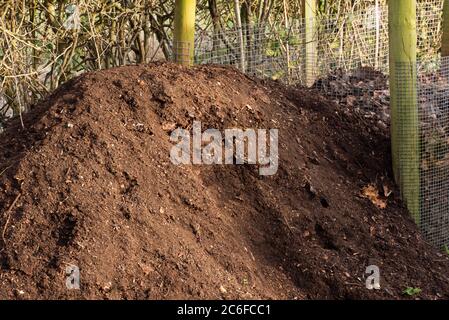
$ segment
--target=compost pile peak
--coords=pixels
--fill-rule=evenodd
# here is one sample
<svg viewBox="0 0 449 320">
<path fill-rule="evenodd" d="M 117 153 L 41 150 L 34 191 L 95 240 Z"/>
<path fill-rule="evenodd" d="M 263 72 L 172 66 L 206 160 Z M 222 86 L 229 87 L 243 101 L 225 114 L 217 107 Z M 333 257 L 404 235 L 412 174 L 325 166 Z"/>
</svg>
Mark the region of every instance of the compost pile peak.
<svg viewBox="0 0 449 320">
<path fill-rule="evenodd" d="M 252 80 L 233 69 L 214 66 L 186 68 L 170 64 L 152 64 L 147 66 L 132 66 L 86 74 L 67 83 L 24 116 L 24 130 L 19 119 L 11 121 L 0 139 L 0 298 L 121 298 L 134 299 L 192 298 L 282 298 L 295 299 L 318 298 L 408 298 L 403 292 L 407 287 L 420 288 L 420 298 L 449 298 L 449 263 L 447 257 L 426 244 L 398 200 L 389 175 L 389 143 L 384 131 L 368 132 L 370 124 L 341 111 L 339 106 L 310 91 L 285 87 L 277 83 Z M 279 166 L 276 174 L 262 177 L 256 165 L 174 165 L 170 160 L 170 135 L 175 128 L 190 129 L 194 121 L 201 121 L 203 129 L 251 128 L 279 129 Z M 381 273 L 381 290 L 366 290 L 366 267 L 377 265 Z M 66 268 L 77 265 L 80 273 L 80 290 L 68 290 L 66 286 Z"/>
</svg>

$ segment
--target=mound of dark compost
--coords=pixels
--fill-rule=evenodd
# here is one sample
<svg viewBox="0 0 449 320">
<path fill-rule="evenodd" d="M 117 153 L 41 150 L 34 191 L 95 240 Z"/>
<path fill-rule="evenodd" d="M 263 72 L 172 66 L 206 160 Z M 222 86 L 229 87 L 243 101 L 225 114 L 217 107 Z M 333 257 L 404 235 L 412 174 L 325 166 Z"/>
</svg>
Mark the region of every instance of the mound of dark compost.
<svg viewBox="0 0 449 320">
<path fill-rule="evenodd" d="M 268 298 L 273 299 L 394 299 L 409 298 L 402 293 L 407 287 L 420 288 L 422 292 L 413 297 L 425 299 L 449 298 L 449 257 L 426 244 L 400 201 L 391 179 L 388 128 L 371 129 L 377 122 L 344 110 L 337 104 L 320 96 L 316 91 L 287 87 L 275 82 L 250 79 L 234 69 L 216 66 L 184 67 L 171 64 L 152 64 L 147 66 L 132 66 L 85 74 L 65 84 L 25 115 L 23 129 L 19 118 L 11 120 L 0 138 L 0 299 L 178 299 L 189 298 L 250 299 Z M 260 176 L 257 165 L 174 165 L 170 160 L 170 133 L 177 127 L 190 129 L 194 120 L 202 122 L 203 129 L 252 128 L 279 129 L 279 168 L 274 176 Z M 381 290 L 367 290 L 365 268 L 377 264 L 381 274 Z M 66 288 L 66 268 L 72 264 L 80 268 L 80 291 Z"/>
</svg>

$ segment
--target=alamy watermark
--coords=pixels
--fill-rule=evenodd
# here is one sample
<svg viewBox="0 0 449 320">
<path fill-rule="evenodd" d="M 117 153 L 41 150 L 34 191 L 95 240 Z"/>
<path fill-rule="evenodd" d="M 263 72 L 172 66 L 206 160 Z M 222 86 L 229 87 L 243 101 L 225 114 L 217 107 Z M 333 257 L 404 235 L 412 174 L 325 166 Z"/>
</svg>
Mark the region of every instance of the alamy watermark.
<svg viewBox="0 0 449 320">
<path fill-rule="evenodd" d="M 265 176 L 273 175 L 277 173 L 279 161 L 278 148 L 278 129 L 225 129 L 223 133 L 217 129 L 208 129 L 202 132 L 201 121 L 193 121 L 192 133 L 188 129 L 178 128 L 171 133 L 170 140 L 177 144 L 172 147 L 170 154 L 170 158 L 173 164 L 178 165 L 201 164 L 206 165 L 219 164 L 235 164 L 239 165 L 244 164 L 259 165 L 259 174 Z"/>
<path fill-rule="evenodd" d="M 369 290 L 373 290 L 373 289 L 377 290 L 381 289 L 380 282 L 380 270 L 378 266 L 374 265 L 371 265 L 367 267 L 365 272 L 368 276 L 366 279 L 366 288 Z"/>
<path fill-rule="evenodd" d="M 80 272 L 79 267 L 78 267 L 74 265 L 68 265 L 66 268 L 66 285 L 67 289 L 72 290 L 79 290 L 80 288 Z"/>
</svg>

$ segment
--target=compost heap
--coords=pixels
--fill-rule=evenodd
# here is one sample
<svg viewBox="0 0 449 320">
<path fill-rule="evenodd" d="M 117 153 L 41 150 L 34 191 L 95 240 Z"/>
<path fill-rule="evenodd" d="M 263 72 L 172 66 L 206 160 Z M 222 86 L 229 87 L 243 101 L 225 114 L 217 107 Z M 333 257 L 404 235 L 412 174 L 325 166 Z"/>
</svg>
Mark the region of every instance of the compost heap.
<svg viewBox="0 0 449 320">
<path fill-rule="evenodd" d="M 0 140 L 0 298 L 39 299 L 152 299 L 195 298 L 251 299 L 256 298 L 294 299 L 327 298 L 409 298 L 403 291 L 408 287 L 422 290 L 411 298 L 449 298 L 449 260 L 447 255 L 426 244 L 400 201 L 391 179 L 387 129 L 370 130 L 378 121 L 354 115 L 314 91 L 284 86 L 275 82 L 250 79 L 234 69 L 216 66 L 187 68 L 171 64 L 153 64 L 146 66 L 132 66 L 85 74 L 65 84 L 23 116 L 23 129 L 20 118 L 10 121 Z M 261 176 L 256 165 L 174 165 L 170 160 L 170 134 L 176 127 L 191 128 L 193 120 L 202 121 L 203 131 L 207 128 L 279 128 L 279 169 L 274 176 Z M 381 290 L 367 290 L 365 268 L 377 264 L 381 273 Z M 80 290 L 67 290 L 65 269 L 73 264 L 80 269 Z"/>
</svg>

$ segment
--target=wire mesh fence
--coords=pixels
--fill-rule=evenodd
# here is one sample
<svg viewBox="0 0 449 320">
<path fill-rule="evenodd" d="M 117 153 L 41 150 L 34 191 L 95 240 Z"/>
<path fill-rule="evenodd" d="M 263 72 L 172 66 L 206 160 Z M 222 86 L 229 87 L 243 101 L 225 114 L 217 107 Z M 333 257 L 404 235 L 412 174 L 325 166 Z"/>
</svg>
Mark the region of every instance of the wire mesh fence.
<svg viewBox="0 0 449 320">
<path fill-rule="evenodd" d="M 417 57 L 420 62 L 419 66 L 420 70 L 434 70 L 436 61 L 435 57 L 438 56 L 441 45 L 442 25 L 443 0 L 422 0 L 417 2 L 417 34 L 418 40 L 417 44 L 418 48 Z"/>
<path fill-rule="evenodd" d="M 388 7 L 385 2 L 380 1 L 375 4 L 367 1 L 368 5 L 350 13 L 319 16 L 312 19 L 298 19 L 288 22 L 288 28 L 281 22 L 270 24 L 248 24 L 241 27 L 215 31 L 203 31 L 197 35 L 195 46 L 195 63 L 200 64 L 210 63 L 231 65 L 250 75 L 278 79 L 287 83 L 298 83 L 302 85 L 311 85 L 310 75 L 315 80 L 337 71 L 350 72 L 362 66 L 368 66 L 378 71 L 388 74 L 388 55 L 389 51 L 388 40 Z M 418 0 L 417 7 L 418 61 L 422 61 L 419 66 L 421 70 L 432 70 L 441 45 L 443 0 Z"/>
<path fill-rule="evenodd" d="M 190 44 L 191 43 L 181 42 L 173 42 L 172 49 L 172 54 L 171 59 L 174 61 L 183 65 L 189 65 L 193 64 L 192 53 L 192 49 L 193 49 Z"/>
<path fill-rule="evenodd" d="M 420 218 L 419 223 L 424 236 L 434 245 L 441 247 L 449 245 L 449 57 L 434 59 L 433 63 L 434 69 L 419 73 L 417 86 L 418 98 L 419 133 L 420 144 L 419 159 L 420 206 L 419 210 Z"/>
<path fill-rule="evenodd" d="M 288 83 L 298 83 L 306 85 L 311 85 L 315 79 L 325 76 L 336 70 L 349 71 L 357 67 L 369 65 L 379 70 L 388 71 L 388 32 L 387 9 L 385 5 L 374 5 L 347 15 L 336 14 L 332 16 L 320 17 L 290 21 L 288 29 L 282 24 L 245 25 L 240 29 L 200 34 L 197 38 L 195 54 L 195 62 L 200 64 L 207 63 L 212 63 L 233 65 L 248 74 L 260 77 L 269 77 L 275 79 L 279 79 Z M 241 36 L 243 43 L 239 40 Z"/>
<path fill-rule="evenodd" d="M 292 21 L 287 29 L 284 25 L 245 25 L 240 29 L 231 30 L 223 32 L 202 33 L 197 37 L 195 60 L 197 64 L 210 63 L 231 65 L 250 75 L 282 80 L 287 83 L 297 83 L 310 86 L 319 78 L 338 70 L 346 72 L 361 66 L 371 66 L 376 69 L 386 71 L 388 67 L 388 36 L 387 13 L 385 6 L 373 6 L 356 13 L 348 15 L 335 15 L 331 17 L 318 17 L 314 19 Z"/>
<path fill-rule="evenodd" d="M 392 105 L 396 102 L 396 111 L 392 110 L 392 117 L 396 117 L 398 141 L 400 141 L 395 155 L 400 161 L 398 176 L 403 199 L 426 239 L 438 248 L 442 248 L 449 245 L 449 57 L 434 57 L 433 60 L 426 59 L 413 63 L 400 63 L 395 65 L 395 84 L 390 83 L 390 89 L 395 86 L 399 93 Z"/>
</svg>

